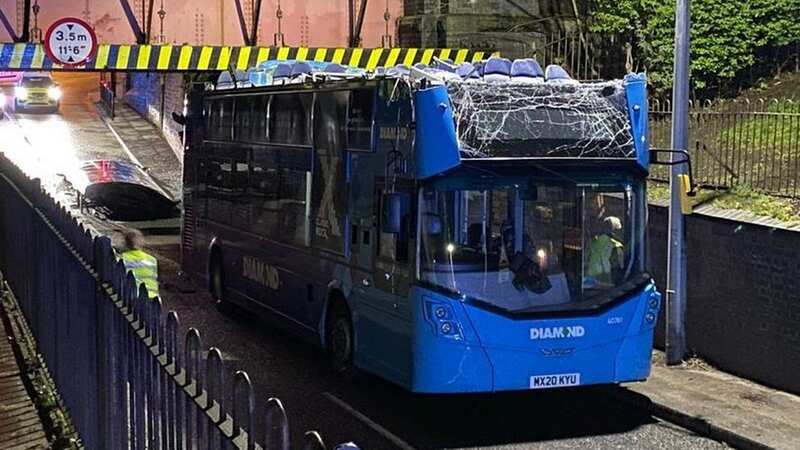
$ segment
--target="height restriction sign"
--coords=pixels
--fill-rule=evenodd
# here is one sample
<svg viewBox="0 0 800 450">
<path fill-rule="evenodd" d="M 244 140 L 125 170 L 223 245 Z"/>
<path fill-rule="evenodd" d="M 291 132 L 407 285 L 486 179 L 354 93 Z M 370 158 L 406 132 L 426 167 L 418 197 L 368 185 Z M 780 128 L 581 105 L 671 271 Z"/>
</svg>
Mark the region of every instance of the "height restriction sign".
<svg viewBox="0 0 800 450">
<path fill-rule="evenodd" d="M 97 38 L 91 26 L 82 19 L 68 17 L 60 19 L 53 23 L 47 31 L 44 42 L 45 51 L 54 63 L 69 67 L 73 67 L 82 65 L 95 54 L 97 46 Z"/>
</svg>

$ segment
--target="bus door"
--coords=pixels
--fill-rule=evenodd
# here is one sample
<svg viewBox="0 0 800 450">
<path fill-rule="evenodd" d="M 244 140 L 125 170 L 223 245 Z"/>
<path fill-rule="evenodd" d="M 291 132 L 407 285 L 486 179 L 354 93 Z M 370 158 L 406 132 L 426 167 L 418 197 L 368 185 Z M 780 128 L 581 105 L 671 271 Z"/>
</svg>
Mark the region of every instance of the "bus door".
<svg viewBox="0 0 800 450">
<path fill-rule="evenodd" d="M 412 273 L 411 263 L 413 252 L 413 241 L 412 234 L 415 230 L 414 210 L 412 206 L 414 197 L 412 188 L 402 188 L 389 195 L 384 192 L 385 183 L 379 182 L 374 196 L 377 215 L 375 251 L 371 276 L 365 277 L 355 289 L 360 292 L 360 311 L 364 334 L 359 339 L 360 350 L 365 351 L 379 371 L 399 383 L 405 384 L 409 382 L 411 359 L 411 306 L 408 296 Z M 399 230 L 388 230 L 386 226 L 387 218 L 384 213 L 387 209 L 387 201 L 399 202 Z M 396 200 L 388 200 L 392 196 Z"/>
</svg>

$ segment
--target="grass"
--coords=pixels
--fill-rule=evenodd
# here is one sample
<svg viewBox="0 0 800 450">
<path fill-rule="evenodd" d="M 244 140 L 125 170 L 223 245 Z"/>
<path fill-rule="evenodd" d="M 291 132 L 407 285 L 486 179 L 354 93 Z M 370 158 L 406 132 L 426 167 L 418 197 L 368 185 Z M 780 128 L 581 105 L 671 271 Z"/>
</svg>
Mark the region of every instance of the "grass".
<svg viewBox="0 0 800 450">
<path fill-rule="evenodd" d="M 716 207 L 728 209 L 737 209 L 749 211 L 758 215 L 770 217 L 776 219 L 792 224 L 800 223 L 800 204 L 796 201 L 784 198 L 767 195 L 756 191 L 746 186 L 738 185 L 732 188 L 729 192 L 713 200 L 711 204 Z"/>
<path fill-rule="evenodd" d="M 800 201 L 786 198 L 767 195 L 744 185 L 738 185 L 728 190 L 698 189 L 696 197 L 691 198 L 692 206 L 709 205 L 724 209 L 735 209 L 747 211 L 760 216 L 768 217 L 779 220 L 791 225 L 800 223 Z M 669 201 L 669 184 L 660 182 L 648 181 L 648 200 Z"/>
<path fill-rule="evenodd" d="M 797 147 L 800 142 L 800 73 L 785 73 L 780 78 L 765 80 L 758 87 L 743 92 L 736 99 L 717 99 L 711 105 L 695 103 L 690 116 L 690 149 L 695 178 L 702 183 L 725 186 L 742 192 L 740 196 L 758 204 L 769 201 L 754 198 L 746 187 L 751 187 L 761 192 L 779 195 L 792 195 L 800 190 L 800 152 Z M 651 127 L 651 145 L 658 147 L 670 147 L 670 114 L 666 111 L 652 114 Z M 654 167 L 653 172 L 663 179 L 668 173 L 668 167 Z"/>
</svg>

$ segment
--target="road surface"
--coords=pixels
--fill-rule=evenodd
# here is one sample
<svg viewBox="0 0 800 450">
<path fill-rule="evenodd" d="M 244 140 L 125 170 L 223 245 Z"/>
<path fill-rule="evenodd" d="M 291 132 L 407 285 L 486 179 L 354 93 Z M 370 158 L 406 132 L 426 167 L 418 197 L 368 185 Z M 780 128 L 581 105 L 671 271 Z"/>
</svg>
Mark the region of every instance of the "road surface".
<svg viewBox="0 0 800 450">
<path fill-rule="evenodd" d="M 166 239 L 162 236 L 151 243 L 166 243 L 152 247 L 161 262 L 162 291 L 167 309 L 177 310 L 183 331 L 192 326 L 200 330 L 205 347 L 215 346 L 221 349 L 229 369 L 248 371 L 260 402 L 274 396 L 281 398 L 288 411 L 293 437 L 300 437 L 305 429 L 319 430 L 328 444 L 353 440 L 365 449 L 615 449 L 721 449 L 723 445 L 652 417 L 645 412 L 617 402 L 603 389 L 590 388 L 483 395 L 457 395 L 445 396 L 413 395 L 371 376 L 363 375 L 348 383 L 330 375 L 320 350 L 284 334 L 273 326 L 253 319 L 250 314 L 240 311 L 225 316 L 215 309 L 200 280 L 178 279 L 179 248 L 173 243 L 178 239 Z M 45 185 L 65 193 L 60 175 L 72 169 L 81 160 L 97 158 L 126 158 L 125 152 L 97 114 L 89 96 L 96 92 L 97 76 L 90 74 L 59 76 L 64 92 L 61 113 L 56 115 L 10 114 L 11 120 L 0 121 L 0 149 L 32 175 L 41 177 Z M 90 218 L 97 228 L 106 231 L 117 229 L 124 224 L 104 224 L 95 218 Z"/>
</svg>

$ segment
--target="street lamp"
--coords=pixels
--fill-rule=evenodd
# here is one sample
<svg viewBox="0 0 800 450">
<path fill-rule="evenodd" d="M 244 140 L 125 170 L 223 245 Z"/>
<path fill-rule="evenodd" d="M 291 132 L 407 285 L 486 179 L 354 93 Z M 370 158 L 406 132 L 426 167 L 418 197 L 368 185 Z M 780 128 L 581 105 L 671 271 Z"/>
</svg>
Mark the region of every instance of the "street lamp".
<svg viewBox="0 0 800 450">
<path fill-rule="evenodd" d="M 274 46 L 285 46 L 284 35 L 282 32 L 281 22 L 283 17 L 283 12 L 281 8 L 280 0 L 278 0 L 277 5 L 276 13 L 277 23 L 277 31 L 274 35 Z"/>
<path fill-rule="evenodd" d="M 389 8 L 389 1 L 387 0 L 386 3 L 386 8 L 384 13 L 385 27 L 385 32 L 382 38 L 382 47 L 388 48 L 392 46 L 392 36 L 389 32 L 389 27 L 391 16 Z"/>
<path fill-rule="evenodd" d="M 672 152 L 671 179 L 670 183 L 671 197 L 669 216 L 668 267 L 666 308 L 667 315 L 666 350 L 667 364 L 680 364 L 686 352 L 685 318 L 686 314 L 686 264 L 684 219 L 681 208 L 681 178 L 686 172 L 685 164 L 674 164 L 685 157 L 677 152 Z M 690 0 L 676 0 L 675 42 L 674 53 L 671 145 L 673 150 L 688 151 L 688 107 L 690 50 L 689 46 L 690 32 Z"/>
<path fill-rule="evenodd" d="M 161 0 L 160 4 L 160 8 L 157 13 L 159 18 L 160 24 L 160 31 L 158 39 L 158 43 L 162 44 L 166 44 L 166 38 L 164 34 L 164 21 L 166 14 L 166 12 L 164 8 L 164 4 L 163 0 Z"/>
<path fill-rule="evenodd" d="M 37 0 L 36 0 L 32 8 L 34 22 L 34 26 L 31 32 L 30 38 L 31 42 L 36 43 L 42 43 L 42 30 L 38 26 L 38 15 L 40 11 L 40 7 Z"/>
</svg>

